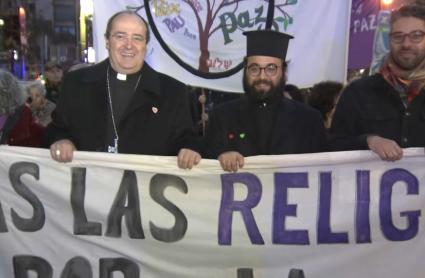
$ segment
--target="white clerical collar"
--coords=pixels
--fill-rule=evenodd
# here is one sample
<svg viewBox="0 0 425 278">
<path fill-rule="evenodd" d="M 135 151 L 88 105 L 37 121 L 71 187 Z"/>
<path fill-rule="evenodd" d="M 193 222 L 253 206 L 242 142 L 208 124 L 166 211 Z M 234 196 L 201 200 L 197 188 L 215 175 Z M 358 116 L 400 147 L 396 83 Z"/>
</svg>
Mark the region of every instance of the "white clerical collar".
<svg viewBox="0 0 425 278">
<path fill-rule="evenodd" d="M 117 74 L 116 78 L 119 80 L 124 81 L 127 79 L 127 75 L 126 74 L 118 73 Z"/>
</svg>

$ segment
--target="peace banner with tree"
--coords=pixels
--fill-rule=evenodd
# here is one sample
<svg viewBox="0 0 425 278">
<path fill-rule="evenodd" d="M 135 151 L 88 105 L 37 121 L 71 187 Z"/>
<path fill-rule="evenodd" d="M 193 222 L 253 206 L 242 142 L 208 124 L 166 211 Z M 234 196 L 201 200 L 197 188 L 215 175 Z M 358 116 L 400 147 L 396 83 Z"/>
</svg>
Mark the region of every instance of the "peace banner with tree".
<svg viewBox="0 0 425 278">
<path fill-rule="evenodd" d="M 241 0 L 223 1 L 201 0 L 116 0 L 95 0 L 94 21 L 94 37 L 98 60 L 108 57 L 103 36 L 108 18 L 116 12 L 125 9 L 134 10 L 148 20 L 153 35 L 148 47 L 146 61 L 157 70 L 184 82 L 189 85 L 233 92 L 242 92 L 242 62 L 246 52 L 246 40 L 242 33 L 246 31 L 260 29 L 271 29 L 290 34 L 295 37 L 290 43 L 287 58 L 289 63 L 288 74 L 288 82 L 305 88 L 324 80 L 344 81 L 346 76 L 347 52 L 347 39 L 348 33 L 350 1 L 330 0 L 324 5 L 314 0 L 276 0 Z"/>
</svg>

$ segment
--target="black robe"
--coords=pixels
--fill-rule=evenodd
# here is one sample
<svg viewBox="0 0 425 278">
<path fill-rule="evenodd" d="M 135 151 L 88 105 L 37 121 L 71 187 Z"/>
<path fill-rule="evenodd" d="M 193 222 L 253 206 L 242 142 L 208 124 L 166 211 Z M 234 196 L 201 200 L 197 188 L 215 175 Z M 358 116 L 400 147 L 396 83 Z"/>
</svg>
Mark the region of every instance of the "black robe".
<svg viewBox="0 0 425 278">
<path fill-rule="evenodd" d="M 117 129 L 119 137 L 119 153 L 143 154 L 152 155 L 176 155 L 181 148 L 187 148 L 199 151 L 198 140 L 195 136 L 189 109 L 185 85 L 170 77 L 155 71 L 145 62 L 142 69 L 140 82 L 118 124 Z M 49 125 L 46 132 L 46 143 L 49 145 L 60 139 L 70 139 L 75 145 L 77 150 L 106 152 L 110 143 L 110 116 L 106 76 L 109 61 L 105 60 L 97 65 L 70 72 L 64 78 L 61 89 L 61 93 L 57 107 L 52 116 L 52 121 Z"/>
<path fill-rule="evenodd" d="M 303 104 L 279 96 L 271 103 L 264 106 L 260 103 L 253 102 L 249 97 L 243 97 L 240 99 L 226 103 L 216 108 L 211 116 L 206 135 L 206 142 L 207 148 L 206 155 L 210 158 L 217 158 L 221 153 L 229 151 L 236 151 L 240 153 L 244 156 L 311 153 L 316 152 L 326 151 L 326 139 L 325 130 L 322 118 L 319 112 Z"/>
</svg>

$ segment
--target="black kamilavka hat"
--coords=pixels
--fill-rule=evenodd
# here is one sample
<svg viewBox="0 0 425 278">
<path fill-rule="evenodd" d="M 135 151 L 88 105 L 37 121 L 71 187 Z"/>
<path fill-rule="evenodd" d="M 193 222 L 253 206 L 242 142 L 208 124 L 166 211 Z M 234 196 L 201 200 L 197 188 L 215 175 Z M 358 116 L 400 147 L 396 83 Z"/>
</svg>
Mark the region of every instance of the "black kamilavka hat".
<svg viewBox="0 0 425 278">
<path fill-rule="evenodd" d="M 291 35 L 271 30 L 256 30 L 254 31 L 247 31 L 242 33 L 247 37 L 247 57 L 252 56 L 269 56 L 279 58 L 285 61 L 286 56 L 289 42 L 289 40 L 293 38 Z"/>
</svg>

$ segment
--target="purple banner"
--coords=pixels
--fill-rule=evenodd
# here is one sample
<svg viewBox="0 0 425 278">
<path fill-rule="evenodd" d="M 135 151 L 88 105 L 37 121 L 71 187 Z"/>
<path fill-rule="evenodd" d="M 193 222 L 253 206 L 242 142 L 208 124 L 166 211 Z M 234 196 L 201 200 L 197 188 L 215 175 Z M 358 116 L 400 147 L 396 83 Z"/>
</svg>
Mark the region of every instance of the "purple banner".
<svg viewBox="0 0 425 278">
<path fill-rule="evenodd" d="M 380 0 L 353 0 L 352 5 L 350 29 L 349 58 L 348 56 L 348 69 L 356 69 L 367 68 L 371 64 L 372 58 L 372 52 L 374 36 L 374 33 L 377 26 L 377 17 L 380 6 Z"/>
</svg>

